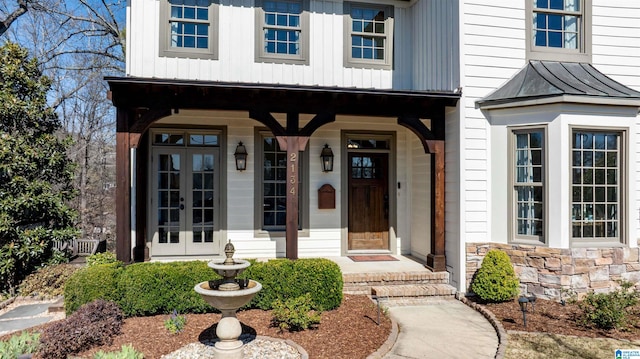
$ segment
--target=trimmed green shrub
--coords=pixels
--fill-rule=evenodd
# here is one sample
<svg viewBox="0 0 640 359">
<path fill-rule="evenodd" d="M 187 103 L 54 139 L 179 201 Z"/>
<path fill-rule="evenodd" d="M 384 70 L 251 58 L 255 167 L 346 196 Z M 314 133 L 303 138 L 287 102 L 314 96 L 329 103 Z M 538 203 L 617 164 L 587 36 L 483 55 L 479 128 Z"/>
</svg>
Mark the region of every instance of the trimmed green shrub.
<svg viewBox="0 0 640 359">
<path fill-rule="evenodd" d="M 519 282 L 512 265 L 509 257 L 505 252 L 498 250 L 490 250 L 486 255 L 471 284 L 471 290 L 483 300 L 490 302 L 502 302 L 510 300 L 517 296 L 519 292 Z"/>
<path fill-rule="evenodd" d="M 119 303 L 126 316 L 141 316 L 159 314 L 170 314 L 174 309 L 181 313 L 202 313 L 214 311 L 212 307 L 205 302 L 193 288 L 197 283 L 220 278 L 212 269 L 208 267 L 206 262 L 200 261 L 190 261 L 188 262 L 173 262 L 163 263 L 159 262 L 134 264 L 127 266 L 119 279 L 118 287 L 122 297 Z"/>
<path fill-rule="evenodd" d="M 113 301 L 118 303 L 121 298 L 118 288 L 119 279 L 124 271 L 122 263 L 115 263 L 99 265 L 84 268 L 74 273 L 65 284 L 64 291 L 65 310 L 68 315 L 74 312 L 84 304 L 91 302 L 97 299 L 101 299 Z"/>
<path fill-rule="evenodd" d="M 100 253 L 96 253 L 86 257 L 86 261 L 88 268 L 95 265 L 115 263 L 119 262 L 117 259 L 116 254 L 112 252 L 104 252 Z"/>
<path fill-rule="evenodd" d="M 120 351 L 113 352 L 109 352 L 99 351 L 94 355 L 94 359 L 143 359 L 143 354 L 135 350 L 132 345 L 123 345 Z"/>
<path fill-rule="evenodd" d="M 285 301 L 277 300 L 273 303 L 273 318 L 272 322 L 282 330 L 298 331 L 307 329 L 321 322 L 321 314 L 311 309 L 311 293 L 306 293 L 305 295 L 294 298 L 289 298 Z"/>
<path fill-rule="evenodd" d="M 9 340 L 0 342 L 0 358 L 7 359 L 14 359 L 23 354 L 30 354 L 35 353 L 39 345 L 39 340 L 40 334 L 36 332 L 31 333 L 31 332 L 24 331 L 19 334 L 14 335 L 9 338 Z"/>
<path fill-rule="evenodd" d="M 263 288 L 247 306 L 265 310 L 272 309 L 274 303 L 277 299 L 282 301 L 292 298 L 297 298 L 310 292 L 312 310 L 323 311 L 334 309 L 340 306 L 343 296 L 342 292 L 343 284 L 342 274 L 338 265 L 328 259 L 316 258 L 306 258 L 293 261 L 286 259 L 279 259 L 255 263 L 244 271 L 240 277 L 256 280 L 262 284 Z"/>
<path fill-rule="evenodd" d="M 112 343 L 113 337 L 120 333 L 123 322 L 123 314 L 116 303 L 102 300 L 96 300 L 79 308 L 76 312 L 64 320 L 52 323 L 43 330 L 40 340 L 39 356 L 43 358 L 64 359 L 70 354 L 74 354 L 89 349 L 94 346 L 99 346 Z"/>
<path fill-rule="evenodd" d="M 608 293 L 596 293 L 592 292 L 588 293 L 582 301 L 578 302 L 578 306 L 581 310 L 580 323 L 586 326 L 593 326 L 603 329 L 621 329 L 628 325 L 630 321 L 629 317 L 632 316 L 628 309 L 638 304 L 640 294 L 636 289 L 632 289 L 633 283 L 626 281 L 620 282 L 620 288 Z"/>
<path fill-rule="evenodd" d="M 57 265 L 51 265 L 39 269 L 25 278 L 19 286 L 19 292 L 21 296 L 30 296 L 53 297 L 63 295 L 65 282 L 80 268 L 75 266 L 67 264 L 59 264 Z"/>
</svg>

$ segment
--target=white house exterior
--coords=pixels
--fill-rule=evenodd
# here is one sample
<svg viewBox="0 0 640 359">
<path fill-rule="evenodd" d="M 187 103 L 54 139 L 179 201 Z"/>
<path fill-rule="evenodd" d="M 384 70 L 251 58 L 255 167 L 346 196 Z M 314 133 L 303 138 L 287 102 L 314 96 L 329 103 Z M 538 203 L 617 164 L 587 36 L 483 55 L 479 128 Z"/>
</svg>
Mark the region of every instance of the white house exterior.
<svg viewBox="0 0 640 359">
<path fill-rule="evenodd" d="M 125 260 L 210 258 L 221 254 L 226 239 L 232 239 L 239 257 L 308 257 L 382 253 L 414 256 L 433 269 L 450 271 L 452 284 L 463 293 L 487 249 L 499 246 L 510 254 L 526 291 L 545 296 L 559 296 L 561 288 L 608 289 L 615 279 L 639 280 L 638 238 L 639 214 L 637 153 L 640 88 L 640 5 L 633 1 L 577 0 L 377 0 L 365 1 L 267 0 L 134 0 L 127 5 L 127 77 L 108 78 L 118 115 L 118 257 Z M 323 171 L 319 155 L 327 145 L 333 152 L 333 171 Z M 243 146 L 247 150 L 246 169 L 237 168 L 235 155 Z"/>
</svg>

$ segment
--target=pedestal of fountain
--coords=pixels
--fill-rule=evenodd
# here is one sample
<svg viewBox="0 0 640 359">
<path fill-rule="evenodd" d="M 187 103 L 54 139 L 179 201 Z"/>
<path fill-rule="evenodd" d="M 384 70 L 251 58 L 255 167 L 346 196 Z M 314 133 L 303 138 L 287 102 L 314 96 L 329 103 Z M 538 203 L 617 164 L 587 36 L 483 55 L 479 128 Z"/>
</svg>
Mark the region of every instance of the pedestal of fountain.
<svg viewBox="0 0 640 359">
<path fill-rule="evenodd" d="M 235 279 L 243 270 L 251 265 L 247 260 L 232 260 L 234 249 L 230 241 L 225 247 L 226 260 L 222 262 L 209 261 L 208 265 L 224 278 L 218 281 L 208 281 L 197 284 L 194 289 L 207 303 L 221 311 L 222 317 L 217 326 L 216 331 L 219 341 L 215 343 L 216 358 L 227 359 L 237 359 L 241 358 L 242 341 L 238 339 L 242 332 L 240 323 L 236 316 L 236 310 L 248 303 L 263 287 L 258 281 Z"/>
</svg>

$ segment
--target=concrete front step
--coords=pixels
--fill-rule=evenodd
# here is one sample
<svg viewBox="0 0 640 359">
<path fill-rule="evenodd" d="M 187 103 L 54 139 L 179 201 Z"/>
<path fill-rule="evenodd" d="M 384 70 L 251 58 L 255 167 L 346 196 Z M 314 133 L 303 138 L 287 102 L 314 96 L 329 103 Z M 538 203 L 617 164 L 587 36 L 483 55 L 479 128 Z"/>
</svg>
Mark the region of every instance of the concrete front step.
<svg viewBox="0 0 640 359">
<path fill-rule="evenodd" d="M 343 274 L 343 292 L 346 294 L 358 294 L 371 295 L 371 287 L 378 286 L 413 285 L 440 284 L 449 284 L 449 272 L 443 272 L 416 271 L 418 272 L 392 272 L 370 273 L 347 273 Z"/>
<path fill-rule="evenodd" d="M 427 297 L 439 296 L 453 297 L 456 293 L 456 289 L 452 286 L 448 284 L 422 284 L 420 285 L 412 284 L 406 285 L 372 286 L 371 288 L 371 296 L 379 298 L 404 298 Z"/>
</svg>

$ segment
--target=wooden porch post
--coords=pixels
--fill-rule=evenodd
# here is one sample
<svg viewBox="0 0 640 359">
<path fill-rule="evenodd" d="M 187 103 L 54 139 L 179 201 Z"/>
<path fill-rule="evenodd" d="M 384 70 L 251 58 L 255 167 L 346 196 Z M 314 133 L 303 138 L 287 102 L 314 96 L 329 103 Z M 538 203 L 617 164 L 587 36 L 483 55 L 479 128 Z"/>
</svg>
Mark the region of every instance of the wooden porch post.
<svg viewBox="0 0 640 359">
<path fill-rule="evenodd" d="M 426 142 L 432 155 L 431 160 L 431 253 L 427 255 L 427 266 L 434 271 L 446 271 L 445 250 L 445 157 L 444 148 L 445 142 L 441 140 L 428 140 Z"/>
<path fill-rule="evenodd" d="M 298 259 L 298 226 L 299 220 L 298 211 L 299 207 L 298 198 L 299 183 L 298 182 L 300 166 L 299 152 L 303 152 L 310 137 L 296 136 L 276 136 L 281 150 L 287 150 L 287 192 L 286 215 L 286 257 L 290 259 Z"/>
<path fill-rule="evenodd" d="M 131 141 L 129 131 L 129 112 L 118 107 L 117 112 L 116 158 L 116 243 L 116 251 L 117 259 L 128 264 L 131 260 L 131 214 L 130 199 L 131 177 L 131 166 L 130 155 Z"/>
</svg>

